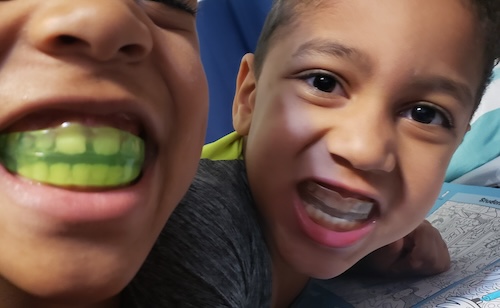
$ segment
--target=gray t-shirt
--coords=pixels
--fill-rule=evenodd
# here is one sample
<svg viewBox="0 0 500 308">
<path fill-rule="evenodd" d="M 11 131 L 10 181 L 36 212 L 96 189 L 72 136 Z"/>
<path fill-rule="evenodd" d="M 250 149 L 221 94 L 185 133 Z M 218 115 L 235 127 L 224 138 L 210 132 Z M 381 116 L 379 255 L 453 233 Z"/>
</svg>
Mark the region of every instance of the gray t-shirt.
<svg viewBox="0 0 500 308">
<path fill-rule="evenodd" d="M 188 192 L 167 223 L 142 268 L 124 292 L 122 298 L 123 307 L 145 308 L 162 307 L 247 307 L 253 308 L 269 307 L 271 302 L 271 260 L 261 229 L 259 220 L 247 182 L 244 162 L 240 160 L 215 161 L 203 159 L 200 163 L 197 175 Z"/>
</svg>

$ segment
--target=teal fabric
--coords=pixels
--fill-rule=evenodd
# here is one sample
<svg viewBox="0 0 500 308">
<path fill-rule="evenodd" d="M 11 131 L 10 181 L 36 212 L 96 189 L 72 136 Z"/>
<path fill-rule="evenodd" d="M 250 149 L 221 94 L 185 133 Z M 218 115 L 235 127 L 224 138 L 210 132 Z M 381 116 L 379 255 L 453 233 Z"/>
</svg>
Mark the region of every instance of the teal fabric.
<svg viewBox="0 0 500 308">
<path fill-rule="evenodd" d="M 481 104 L 487 104 L 486 112 L 478 117 L 471 126 L 471 130 L 467 133 L 462 143 L 453 157 L 447 171 L 445 181 L 450 182 L 463 175 L 471 171 L 500 156 L 500 95 L 489 96 L 485 96 Z M 487 92 L 496 93 L 500 93 L 500 68 L 498 65 L 494 71 L 494 79 L 490 87 Z"/>
</svg>

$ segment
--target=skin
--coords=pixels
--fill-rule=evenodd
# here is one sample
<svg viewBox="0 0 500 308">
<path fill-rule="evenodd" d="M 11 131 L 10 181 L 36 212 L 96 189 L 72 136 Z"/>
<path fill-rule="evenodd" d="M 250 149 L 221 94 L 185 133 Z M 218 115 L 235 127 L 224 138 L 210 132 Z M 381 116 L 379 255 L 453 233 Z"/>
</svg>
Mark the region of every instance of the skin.
<svg viewBox="0 0 500 308">
<path fill-rule="evenodd" d="M 205 132 L 207 109 L 207 86 L 200 60 L 194 14 L 174 5 L 142 0 L 49 0 L 15 0 L 0 2 L 0 102 L 0 132 L 14 124 L 23 129 L 44 128 L 43 119 L 53 115 L 59 122 L 68 119 L 80 122 L 116 125 L 115 114 L 124 113 L 135 122 L 145 126 L 150 149 L 144 174 L 138 182 L 130 186 L 110 190 L 78 191 L 46 186 L 24 180 L 0 168 L 0 299 L 10 307 L 105 307 L 118 305 L 118 294 L 133 277 L 148 253 L 161 229 L 186 190 L 196 171 Z M 197 0 L 187 0 L 186 5 L 196 10 Z M 43 115 L 26 119 L 36 111 Z"/>
<path fill-rule="evenodd" d="M 400 256 L 405 238 L 421 246 L 422 238 L 414 234 L 433 234 L 432 226 L 422 223 L 439 192 L 449 160 L 468 129 L 481 77 L 482 52 L 474 14 L 461 1 L 451 0 L 388 0 L 373 2 L 358 0 L 343 0 L 330 3 L 323 1 L 317 8 L 301 12 L 293 25 L 278 30 L 279 39 L 272 43 L 259 76 L 254 75 L 253 54 L 245 55 L 241 64 L 233 110 L 235 130 L 246 138 L 245 157 L 251 190 L 264 221 L 273 258 L 273 306 L 286 306 L 301 290 L 309 277 L 332 278 L 344 272 L 362 258 L 381 247 L 396 256 Z M 376 200 L 378 214 L 371 219 L 367 232 L 350 243 L 333 247 L 306 232 L 297 213 L 305 206 L 298 189 L 306 180 L 320 183 L 348 197 Z M 436 113 L 428 122 L 411 115 L 418 105 Z M 443 251 L 443 243 L 430 241 L 429 248 Z M 379 268 L 386 268 L 398 262 L 391 257 Z M 381 254 L 370 255 L 372 264 L 383 259 Z M 357 50 L 351 53 L 339 51 L 339 45 Z M 329 88 L 318 82 L 323 76 Z M 345 234 L 335 234 L 331 237 L 343 238 Z M 414 249 L 421 256 L 425 249 Z M 440 12 L 447 12 L 445 19 Z"/>
</svg>

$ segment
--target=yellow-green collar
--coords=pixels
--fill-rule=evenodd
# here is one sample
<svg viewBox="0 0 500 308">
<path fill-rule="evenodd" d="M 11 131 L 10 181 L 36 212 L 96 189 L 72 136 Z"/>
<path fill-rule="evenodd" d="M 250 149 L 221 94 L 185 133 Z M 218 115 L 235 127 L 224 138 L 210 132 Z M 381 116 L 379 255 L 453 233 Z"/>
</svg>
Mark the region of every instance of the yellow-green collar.
<svg viewBox="0 0 500 308">
<path fill-rule="evenodd" d="M 233 132 L 211 143 L 207 144 L 203 147 L 202 154 L 202 158 L 214 160 L 232 160 L 243 159 L 243 137 L 236 132 Z"/>
</svg>

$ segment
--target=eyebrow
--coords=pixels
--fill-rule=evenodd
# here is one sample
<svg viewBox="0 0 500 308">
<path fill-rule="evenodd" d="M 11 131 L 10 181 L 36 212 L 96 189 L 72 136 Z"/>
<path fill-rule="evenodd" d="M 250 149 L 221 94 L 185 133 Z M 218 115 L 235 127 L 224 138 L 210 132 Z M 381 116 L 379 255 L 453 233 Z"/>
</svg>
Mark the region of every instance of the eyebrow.
<svg viewBox="0 0 500 308">
<path fill-rule="evenodd" d="M 447 93 L 456 99 L 465 107 L 467 107 L 471 101 L 474 105 L 475 100 L 473 92 L 471 88 L 467 84 L 447 77 L 441 76 L 417 76 L 411 81 L 411 86 L 425 90 L 443 92 Z"/>
<path fill-rule="evenodd" d="M 367 72 L 372 72 L 373 65 L 369 56 L 356 48 L 350 47 L 335 41 L 323 39 L 312 39 L 299 46 L 292 56 L 292 58 L 299 58 L 310 55 L 320 54 L 348 59 L 351 62 L 362 69 Z"/>
<path fill-rule="evenodd" d="M 352 47 L 347 46 L 336 41 L 324 39 L 312 39 L 299 46 L 292 56 L 292 58 L 299 58 L 316 54 L 323 54 L 347 59 L 355 65 L 361 68 L 368 73 L 373 72 L 373 64 L 368 55 L 360 50 Z M 416 76 L 411 82 L 412 86 L 426 90 L 441 91 L 449 94 L 467 106 L 467 102 L 474 101 L 475 97 L 471 88 L 465 83 L 443 76 Z"/>
</svg>

